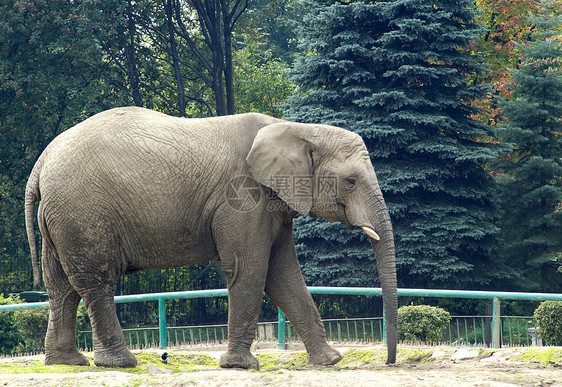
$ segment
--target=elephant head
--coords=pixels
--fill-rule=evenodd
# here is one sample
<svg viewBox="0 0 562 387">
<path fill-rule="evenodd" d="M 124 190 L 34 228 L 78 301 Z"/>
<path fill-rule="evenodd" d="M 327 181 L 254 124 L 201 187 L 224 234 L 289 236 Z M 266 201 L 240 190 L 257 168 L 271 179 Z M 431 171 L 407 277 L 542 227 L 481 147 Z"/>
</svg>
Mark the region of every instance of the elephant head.
<svg viewBox="0 0 562 387">
<path fill-rule="evenodd" d="M 386 332 L 388 352 L 387 363 L 394 363 L 396 358 L 397 308 L 397 289 L 394 242 L 391 221 L 365 144 L 359 135 L 341 128 L 326 125 L 298 124 L 286 122 L 279 122 L 260 129 L 246 159 L 251 173 L 256 181 L 272 189 L 292 209 L 302 214 L 321 217 L 329 221 L 339 221 L 350 227 L 361 227 L 368 236 L 374 250 L 382 290 L 386 322 Z"/>
</svg>

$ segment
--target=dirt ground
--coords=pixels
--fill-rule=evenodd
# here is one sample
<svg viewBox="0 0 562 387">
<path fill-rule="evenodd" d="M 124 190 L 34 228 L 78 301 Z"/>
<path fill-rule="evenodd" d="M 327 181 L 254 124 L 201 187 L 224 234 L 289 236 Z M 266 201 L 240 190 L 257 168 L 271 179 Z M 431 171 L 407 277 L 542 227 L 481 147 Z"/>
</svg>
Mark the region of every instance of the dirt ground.
<svg viewBox="0 0 562 387">
<path fill-rule="evenodd" d="M 400 349 L 397 365 L 387 366 L 378 361 L 367 361 L 356 363 L 351 362 L 329 367 L 307 367 L 285 362 L 278 366 L 258 371 L 228 370 L 208 366 L 194 367 L 173 371 L 157 361 L 161 351 L 152 350 L 155 361 L 141 364 L 135 373 L 114 370 L 92 371 L 95 367 L 75 367 L 71 370 L 37 366 L 42 360 L 42 356 L 0 359 L 0 386 L 129 386 L 199 386 L 210 387 L 234 386 L 238 387 L 247 386 L 257 387 L 262 386 L 353 386 L 445 386 L 450 387 L 473 386 L 562 386 L 562 347 L 549 350 L 550 357 L 534 360 L 529 356 L 521 356 L 530 349 L 516 348 L 507 348 L 496 350 L 482 350 L 466 348 L 434 347 L 410 347 L 411 349 Z M 380 355 L 384 350 L 380 346 L 368 347 L 346 346 L 337 348 L 351 357 Z M 258 349 L 255 353 L 284 358 L 292 354 L 303 359 L 303 352 L 282 352 L 272 349 Z M 168 350 L 171 357 L 179 357 L 191 352 L 182 349 Z M 218 359 L 222 351 L 200 351 L 214 360 Z M 528 360 L 519 361 L 522 357 Z"/>
</svg>

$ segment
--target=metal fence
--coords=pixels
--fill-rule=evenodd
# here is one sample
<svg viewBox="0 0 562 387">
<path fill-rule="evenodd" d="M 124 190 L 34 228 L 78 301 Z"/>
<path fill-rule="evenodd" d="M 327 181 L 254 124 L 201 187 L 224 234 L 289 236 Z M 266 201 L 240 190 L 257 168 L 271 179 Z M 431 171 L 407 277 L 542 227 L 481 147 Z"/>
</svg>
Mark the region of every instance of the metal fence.
<svg viewBox="0 0 562 387">
<path fill-rule="evenodd" d="M 503 345 L 530 345 L 533 339 L 532 330 L 535 326 L 532 317 L 508 316 L 500 316 L 500 300 L 523 300 L 538 301 L 553 300 L 562 301 L 562 294 L 470 291 L 454 290 L 398 289 L 398 296 L 421 297 L 433 297 L 483 299 L 491 300 L 493 304 L 493 316 L 453 316 L 449 325 L 442 334 L 442 342 L 454 345 L 486 345 L 486 327 L 491 326 L 491 347 L 499 347 Z M 157 301 L 159 309 L 159 327 L 149 328 L 123 329 L 125 339 L 131 347 L 146 347 L 157 346 L 163 349 L 170 345 L 195 344 L 209 342 L 223 342 L 227 340 L 227 325 L 176 327 L 166 327 L 166 300 L 208 297 L 223 297 L 228 295 L 227 289 L 208 290 L 116 296 L 115 303 L 142 302 Z M 385 340 L 385 329 L 382 317 L 355 319 L 333 319 L 324 321 L 328 338 L 335 341 L 363 341 L 376 342 Z M 260 323 L 256 332 L 256 339 L 276 339 L 279 347 L 284 348 L 288 340 L 299 339 L 280 309 L 278 320 L 274 322 Z M 311 294 L 356 295 L 377 296 L 382 294 L 381 288 L 351 288 L 309 287 Z M 49 306 L 47 302 L 0 305 L 0 311 L 28 309 Z M 78 332 L 77 342 L 81 349 L 90 349 L 94 346 L 91 332 Z"/>
<path fill-rule="evenodd" d="M 383 322 L 382 317 L 368 318 L 331 319 L 323 320 L 328 340 L 340 342 L 370 343 L 382 342 Z M 442 333 L 440 343 L 456 346 L 489 346 L 485 339 L 486 323 L 493 316 L 452 316 L 450 322 Z M 218 344 L 226 342 L 228 338 L 227 324 L 215 325 L 166 327 L 167 346 L 197 345 L 202 344 Z M 533 333 L 536 326 L 533 317 L 509 316 L 501 316 L 500 335 L 500 346 L 531 346 L 536 339 Z M 123 329 L 125 339 L 130 348 L 143 348 L 160 347 L 159 327 L 145 327 L 139 328 Z M 258 324 L 255 339 L 260 340 L 278 340 L 279 325 L 277 320 L 273 322 L 262 322 Z M 77 339 L 78 347 L 82 350 L 91 350 L 93 346 L 93 337 L 91 331 L 78 332 Z M 299 340 L 298 334 L 293 330 L 288 320 L 286 326 L 285 342 Z"/>
</svg>

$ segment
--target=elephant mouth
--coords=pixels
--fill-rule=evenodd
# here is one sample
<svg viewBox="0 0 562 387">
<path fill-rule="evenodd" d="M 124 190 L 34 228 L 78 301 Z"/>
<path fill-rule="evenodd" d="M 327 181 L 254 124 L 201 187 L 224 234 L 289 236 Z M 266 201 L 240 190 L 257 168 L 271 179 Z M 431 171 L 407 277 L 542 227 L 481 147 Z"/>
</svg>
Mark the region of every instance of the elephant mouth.
<svg viewBox="0 0 562 387">
<path fill-rule="evenodd" d="M 345 215 L 343 222 L 349 229 L 351 229 L 355 227 L 360 227 L 370 239 L 372 239 L 375 241 L 379 241 L 380 237 L 372 227 L 373 226 L 365 225 L 356 225 L 352 223 L 348 220 L 348 215 L 346 210 L 346 206 L 343 204 L 338 202 L 338 209 L 342 209 Z"/>
</svg>

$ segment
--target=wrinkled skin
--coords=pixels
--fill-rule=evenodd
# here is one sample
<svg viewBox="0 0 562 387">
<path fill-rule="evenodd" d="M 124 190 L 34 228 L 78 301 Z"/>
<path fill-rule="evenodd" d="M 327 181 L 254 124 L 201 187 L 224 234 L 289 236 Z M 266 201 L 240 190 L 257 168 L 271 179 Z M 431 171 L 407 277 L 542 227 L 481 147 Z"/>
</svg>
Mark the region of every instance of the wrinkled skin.
<svg viewBox="0 0 562 387">
<path fill-rule="evenodd" d="M 119 276 L 139 270 L 176 267 L 211 260 L 220 260 L 229 291 L 229 345 L 219 362 L 222 367 L 259 368 L 259 363 L 250 352 L 264 292 L 284 311 L 306 346 L 310 365 L 336 364 L 343 356 L 328 345 L 319 313 L 305 285 L 298 262 L 292 234 L 292 219 L 298 213 L 342 222 L 351 227 L 364 227 L 372 239 L 381 281 L 387 324 L 388 363 L 396 362 L 396 278 L 393 233 L 387 210 L 365 145 L 358 135 L 340 128 L 318 125 L 292 123 L 253 113 L 205 119 L 176 118 L 140 108 L 118 108 L 101 113 L 60 134 L 43 152 L 31 173 L 26 192 L 26 221 L 34 265 L 35 285 L 39 285 L 39 272 L 33 235 L 33 213 L 35 202 L 40 201 L 38 219 L 42 237 L 43 279 L 50 297 L 50 315 L 46 341 L 45 364 L 87 365 L 88 361 L 77 349 L 75 339 L 76 308 L 82 297 L 92 322 L 95 344 L 94 363 L 99 366 L 133 367 L 137 361 L 127 348 L 115 311 L 113 297 Z"/>
</svg>

